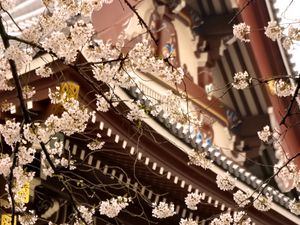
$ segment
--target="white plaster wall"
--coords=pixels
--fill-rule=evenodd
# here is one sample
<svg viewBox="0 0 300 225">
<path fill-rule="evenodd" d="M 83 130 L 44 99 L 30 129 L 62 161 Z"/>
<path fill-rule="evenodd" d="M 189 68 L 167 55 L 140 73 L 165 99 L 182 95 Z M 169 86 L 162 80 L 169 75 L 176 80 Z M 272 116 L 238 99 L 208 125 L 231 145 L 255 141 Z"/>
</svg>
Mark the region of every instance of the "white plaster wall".
<svg viewBox="0 0 300 225">
<path fill-rule="evenodd" d="M 224 155 L 225 155 L 229 158 L 240 164 L 243 164 L 245 160 L 246 156 L 246 153 L 244 152 L 240 152 L 236 158 L 232 153 L 233 148 L 234 150 L 235 137 L 231 135 L 227 127 L 226 127 L 222 125 L 218 122 L 215 122 L 212 127 L 214 132 L 214 145 L 221 148 Z"/>
<path fill-rule="evenodd" d="M 198 64 L 198 60 L 195 56 L 194 51 L 196 50 L 197 44 L 197 39 L 193 37 L 190 27 L 188 27 L 179 20 L 175 19 L 173 23 L 177 32 L 178 44 L 181 65 L 186 64 L 189 71 L 194 80 L 194 83 L 198 84 L 197 70 Z"/>
<path fill-rule="evenodd" d="M 138 35 L 146 32 L 146 29 L 139 25 L 139 21 L 136 15 L 133 15 L 128 22 L 128 24 L 125 30 L 126 35 L 129 40 L 136 37 Z M 146 23 L 148 24 L 150 20 L 151 14 L 153 12 L 154 8 L 154 4 L 152 0 L 145 0 L 138 4 L 137 11 L 141 16 Z"/>
</svg>

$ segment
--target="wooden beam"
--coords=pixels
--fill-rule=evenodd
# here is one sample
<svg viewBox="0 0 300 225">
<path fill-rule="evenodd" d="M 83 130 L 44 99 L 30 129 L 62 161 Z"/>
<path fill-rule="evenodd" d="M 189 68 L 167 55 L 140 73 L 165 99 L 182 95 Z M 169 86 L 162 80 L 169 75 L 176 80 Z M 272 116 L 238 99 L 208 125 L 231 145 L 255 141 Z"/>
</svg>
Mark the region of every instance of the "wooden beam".
<svg viewBox="0 0 300 225">
<path fill-rule="evenodd" d="M 230 19 L 234 16 L 234 13 L 224 13 L 226 14 L 216 15 L 209 15 L 203 18 L 203 25 L 200 26 L 198 31 L 203 35 L 206 36 L 214 36 L 223 37 L 228 35 L 232 35 L 232 25 L 227 23 L 231 20 Z"/>
</svg>

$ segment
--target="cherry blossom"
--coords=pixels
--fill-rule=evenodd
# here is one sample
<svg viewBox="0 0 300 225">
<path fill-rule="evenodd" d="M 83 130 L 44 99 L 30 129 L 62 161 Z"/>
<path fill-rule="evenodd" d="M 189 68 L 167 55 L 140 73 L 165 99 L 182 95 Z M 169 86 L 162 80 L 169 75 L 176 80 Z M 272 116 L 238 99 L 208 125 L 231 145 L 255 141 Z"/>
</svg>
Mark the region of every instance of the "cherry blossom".
<svg viewBox="0 0 300 225">
<path fill-rule="evenodd" d="M 265 30 L 265 35 L 271 39 L 271 40 L 275 41 L 281 38 L 283 34 L 282 35 L 282 30 L 280 26 L 277 23 L 277 21 L 269 21 L 268 24 L 268 26 L 264 28 Z"/>
<path fill-rule="evenodd" d="M 36 69 L 35 71 L 37 76 L 39 76 L 45 78 L 50 77 L 53 73 L 52 69 L 50 67 L 43 65 L 45 66 L 42 66 Z"/>
<path fill-rule="evenodd" d="M 255 208 L 261 211 L 266 211 L 270 210 L 272 202 L 272 196 L 264 196 L 260 195 L 259 197 L 254 200 L 253 205 Z"/>
<path fill-rule="evenodd" d="M 263 142 L 267 142 L 269 139 L 269 138 L 272 134 L 270 130 L 270 127 L 267 125 L 263 127 L 263 130 L 257 132 L 259 139 L 263 141 Z"/>
<path fill-rule="evenodd" d="M 233 190 L 235 186 L 235 179 L 229 175 L 228 171 L 225 175 L 218 174 L 216 178 L 216 182 L 219 189 L 225 191 Z"/>
<path fill-rule="evenodd" d="M 289 81 L 286 81 L 282 79 L 279 79 L 279 80 L 275 82 L 275 92 L 277 96 L 281 97 L 285 97 L 290 96 L 294 94 L 294 89 L 292 85 Z"/>
<path fill-rule="evenodd" d="M 5 101 L 1 102 L 1 107 L 0 105 L 1 109 L 1 112 L 7 112 L 11 110 L 14 105 L 13 103 L 7 101 L 7 100 L 3 100 Z"/>
<path fill-rule="evenodd" d="M 18 220 L 21 224 L 22 225 L 32 225 L 36 224 L 37 219 L 38 221 L 37 215 L 34 215 L 34 213 L 31 209 L 30 212 L 29 210 L 30 214 L 26 213 L 24 215 L 20 215 L 18 216 Z"/>
<path fill-rule="evenodd" d="M 131 121 L 140 120 L 141 120 L 145 117 L 145 113 L 143 109 L 141 109 L 138 105 L 134 104 L 130 111 L 127 115 L 127 119 Z"/>
<path fill-rule="evenodd" d="M 288 29 L 288 36 L 291 40 L 300 41 L 300 29 L 295 27 L 292 25 L 290 25 Z"/>
<path fill-rule="evenodd" d="M 104 141 L 101 141 L 101 136 L 98 132 L 97 135 L 96 139 L 95 139 L 91 142 L 87 144 L 87 147 L 91 150 L 98 150 L 102 148 L 105 143 Z"/>
<path fill-rule="evenodd" d="M 4 154 L 0 155 L 0 176 L 1 174 L 5 177 L 9 176 L 11 170 L 12 162 L 10 156 L 7 154 Z"/>
<path fill-rule="evenodd" d="M 300 202 L 298 201 L 296 201 L 294 200 L 290 202 L 289 207 L 290 211 L 294 214 L 298 216 L 299 214 L 300 216 Z"/>
<path fill-rule="evenodd" d="M 1 3 L 1 8 L 2 8 L 7 11 L 11 9 L 15 6 L 16 0 L 1 0 L 1 1 L 0 5 Z"/>
<path fill-rule="evenodd" d="M 293 40 L 291 38 L 287 37 L 283 39 L 282 46 L 285 48 L 283 49 L 289 50 L 293 44 Z"/>
<path fill-rule="evenodd" d="M 232 85 L 235 89 L 244 89 L 248 87 L 252 80 L 252 79 L 246 70 L 245 72 L 241 72 L 235 73 L 233 79 L 234 79 Z"/>
<path fill-rule="evenodd" d="M 211 221 L 210 225 L 230 225 L 233 221 L 233 219 L 231 215 L 229 214 L 231 213 L 225 213 L 221 214 L 219 218 L 216 218 Z"/>
<path fill-rule="evenodd" d="M 13 146 L 13 144 L 20 141 L 21 139 L 21 133 L 20 135 L 21 128 L 21 124 L 18 122 L 13 121 L 15 120 L 6 120 L 5 125 L 0 124 L 0 134 L 4 137 L 5 141 L 8 145 Z"/>
<path fill-rule="evenodd" d="M 185 203 L 189 209 L 193 210 L 197 210 L 197 206 L 195 206 L 201 202 L 202 195 L 197 193 L 189 193 L 185 199 Z"/>
<path fill-rule="evenodd" d="M 250 40 L 248 36 L 250 33 L 250 26 L 245 23 L 239 23 L 241 24 L 237 24 L 233 25 L 233 34 L 234 36 L 242 41 L 246 42 L 250 42 Z"/>
<path fill-rule="evenodd" d="M 179 225 L 198 225 L 198 222 L 192 219 L 185 219 L 181 218 Z"/>
<path fill-rule="evenodd" d="M 19 148 L 18 155 L 18 161 L 19 165 L 25 165 L 31 163 L 34 159 L 34 155 L 36 152 L 37 151 L 33 148 L 29 147 L 29 148 L 24 146 L 20 146 Z"/>
<path fill-rule="evenodd" d="M 27 64 L 32 60 L 32 57 L 25 51 L 16 46 L 12 45 L 10 47 L 6 49 L 5 54 L 4 54 L 6 59 L 10 60 L 14 60 L 18 69 L 20 69 Z"/>
<path fill-rule="evenodd" d="M 103 201 L 100 204 L 100 208 L 99 210 L 101 215 L 105 215 L 110 218 L 114 218 L 115 217 L 119 214 L 121 210 L 126 208 L 129 204 L 130 201 L 131 203 L 131 199 L 129 198 L 118 196 L 117 198 L 113 198 L 109 200 Z"/>
<path fill-rule="evenodd" d="M 153 204 L 152 216 L 158 218 L 166 218 L 172 216 L 176 214 L 174 205 L 173 203 L 169 203 L 169 204 L 165 202 L 159 202 L 157 206 L 157 204 Z"/>
<path fill-rule="evenodd" d="M 36 93 L 35 87 L 32 87 L 27 85 L 23 87 L 23 95 L 24 99 L 31 99 Z"/>
<path fill-rule="evenodd" d="M 245 211 L 237 211 L 239 212 L 235 212 L 234 211 L 233 216 L 234 225 L 250 225 L 251 223 L 251 219 L 248 217 L 247 219 L 246 215 L 247 215 Z"/>
<path fill-rule="evenodd" d="M 250 202 L 250 198 L 249 200 L 250 195 L 249 193 L 245 193 L 240 190 L 239 190 L 233 194 L 233 198 L 235 202 L 236 202 L 238 206 L 242 208 L 249 204 Z"/>
<path fill-rule="evenodd" d="M 95 209 L 94 208 L 90 209 L 82 205 L 78 207 L 78 209 L 80 212 L 81 217 L 82 217 L 87 224 L 93 224 L 93 216 L 95 212 Z M 80 220 L 79 219 L 77 223 L 74 224 L 79 225 L 81 224 Z"/>
<path fill-rule="evenodd" d="M 204 169 L 207 169 L 211 167 L 212 163 L 212 161 L 207 158 L 207 152 L 204 151 L 200 152 L 202 151 L 191 150 L 188 154 L 189 159 L 189 163 L 187 164 L 193 165 L 200 166 Z"/>
</svg>

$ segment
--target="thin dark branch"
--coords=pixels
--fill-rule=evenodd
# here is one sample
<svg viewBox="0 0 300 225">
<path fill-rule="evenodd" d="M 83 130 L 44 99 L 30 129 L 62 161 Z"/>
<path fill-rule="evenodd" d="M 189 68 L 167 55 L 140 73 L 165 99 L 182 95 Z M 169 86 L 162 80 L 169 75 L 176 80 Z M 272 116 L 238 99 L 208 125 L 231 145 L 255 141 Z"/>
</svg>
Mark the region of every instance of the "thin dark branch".
<svg viewBox="0 0 300 225">
<path fill-rule="evenodd" d="M 15 20 L 14 19 L 9 12 L 1 7 L 1 10 L 5 12 L 9 17 L 14 24 L 19 30 L 21 33 L 22 31 L 22 30 Z"/>
<path fill-rule="evenodd" d="M 285 114 L 280 122 L 280 125 L 285 125 L 286 127 L 285 123 L 287 118 L 290 116 L 292 108 L 293 105 L 296 100 L 296 98 L 297 98 L 300 87 L 300 78 L 298 78 L 296 79 L 297 85 L 295 91 L 291 100 Z"/>
<path fill-rule="evenodd" d="M 130 4 L 128 0 L 124 0 L 124 1 L 126 4 L 137 17 L 139 21 L 139 22 L 147 31 L 156 45 L 158 45 L 158 41 L 154 36 L 154 35 L 150 29 L 149 27 L 141 16 L 140 16 L 135 7 Z"/>
<path fill-rule="evenodd" d="M 237 17 L 251 4 L 249 3 L 251 3 L 255 0 L 248 0 L 244 5 L 232 18 L 228 23 L 229 24 L 231 24 L 236 18 Z"/>
<path fill-rule="evenodd" d="M 10 59 L 9 62 L 10 67 L 11 71 L 15 84 L 15 86 L 17 91 L 17 95 L 20 101 L 20 104 L 23 116 L 24 116 L 24 121 L 25 123 L 29 123 L 30 119 L 30 116 L 27 109 L 23 95 L 22 90 L 21 84 L 19 79 L 16 65 L 14 61 Z M 9 37 L 6 32 L 4 27 L 2 18 L 0 15 L 0 33 L 5 49 L 7 49 L 10 47 L 9 38 Z"/>
</svg>

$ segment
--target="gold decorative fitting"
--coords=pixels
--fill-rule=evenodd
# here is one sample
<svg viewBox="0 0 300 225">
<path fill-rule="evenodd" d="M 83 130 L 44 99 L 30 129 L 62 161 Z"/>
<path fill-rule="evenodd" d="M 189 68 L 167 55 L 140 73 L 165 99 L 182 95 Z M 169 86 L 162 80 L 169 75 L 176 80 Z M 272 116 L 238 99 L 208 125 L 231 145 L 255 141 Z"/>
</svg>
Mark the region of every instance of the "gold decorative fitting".
<svg viewBox="0 0 300 225">
<path fill-rule="evenodd" d="M 28 182 L 26 183 L 25 183 L 21 189 L 17 194 L 19 198 L 19 200 L 18 198 L 19 202 L 26 203 L 28 203 L 30 198 L 30 183 Z"/>
<path fill-rule="evenodd" d="M 70 98 L 78 99 L 80 86 L 74 82 L 70 81 L 66 82 L 62 82 L 60 85 L 60 92 L 61 96 L 66 95 L 66 99 L 72 99 Z"/>
<path fill-rule="evenodd" d="M 74 99 L 78 99 L 80 87 L 77 83 L 70 81 L 66 82 L 62 82 L 60 85 L 59 92 L 59 94 L 62 99 L 63 96 L 65 102 L 73 98 Z M 55 105 L 53 109 L 53 112 L 55 115 L 60 114 L 64 111 L 64 110 L 62 105 L 58 104 L 59 105 Z"/>
<path fill-rule="evenodd" d="M 270 94 L 275 95 L 276 93 L 276 85 L 275 87 L 276 82 L 273 80 L 269 81 L 268 81 L 267 85 L 268 83 L 268 87 Z"/>
<path fill-rule="evenodd" d="M 2 214 L 1 217 L 1 225 L 11 225 L 12 221 L 12 215 L 10 214 Z M 17 218 L 18 217 L 14 216 L 14 225 L 18 224 L 17 223 Z"/>
</svg>

